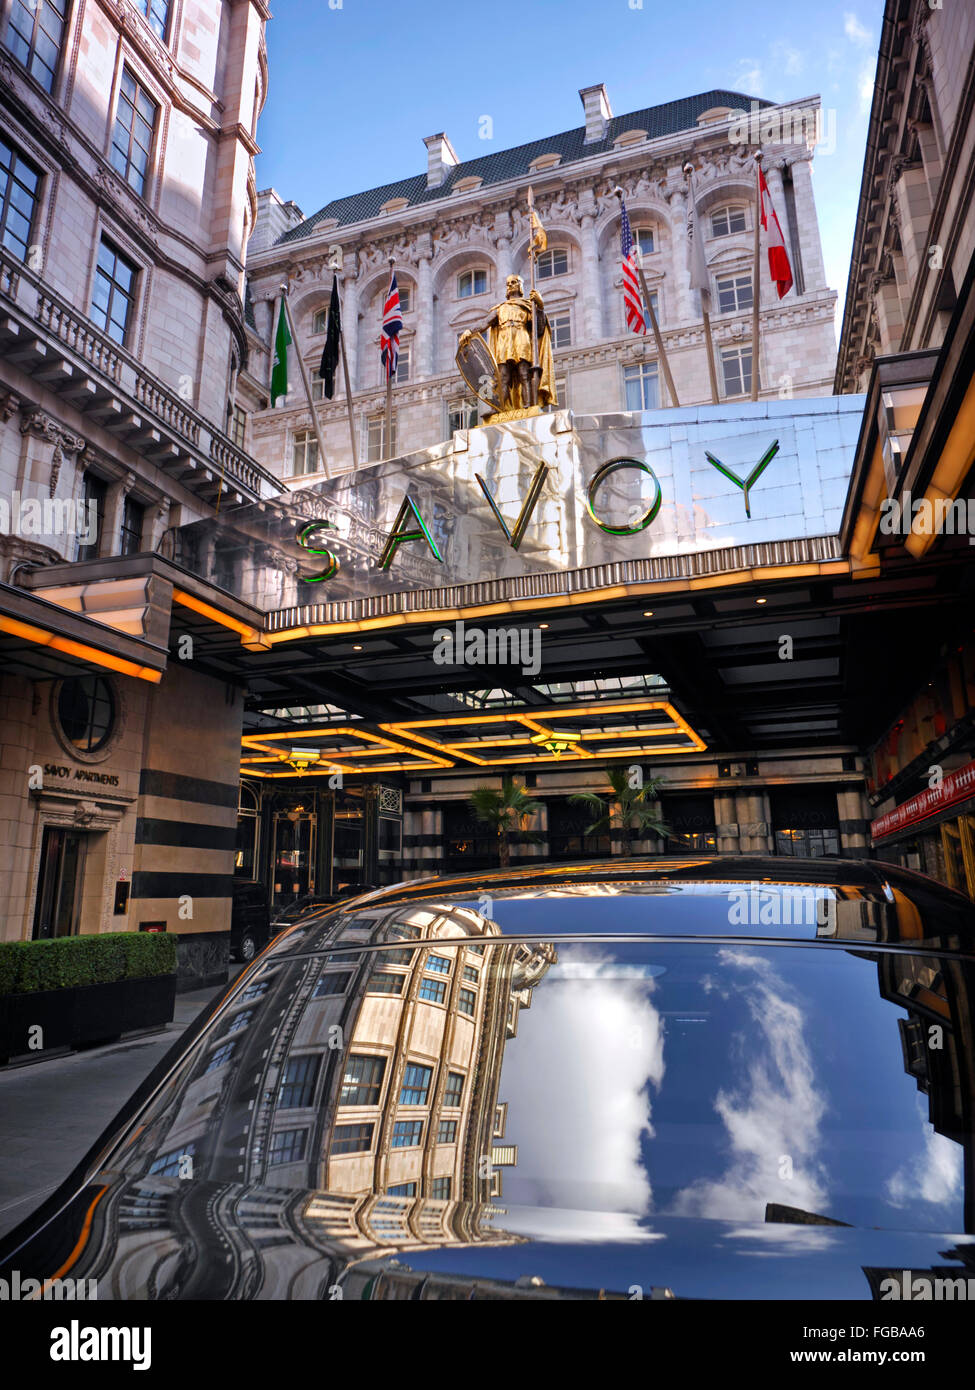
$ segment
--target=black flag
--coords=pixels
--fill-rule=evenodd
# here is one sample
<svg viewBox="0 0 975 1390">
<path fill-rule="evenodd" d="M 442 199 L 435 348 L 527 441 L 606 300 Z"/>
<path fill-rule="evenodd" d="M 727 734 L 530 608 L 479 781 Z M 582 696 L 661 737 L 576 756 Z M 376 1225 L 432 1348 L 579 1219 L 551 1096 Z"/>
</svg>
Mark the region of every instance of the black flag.
<svg viewBox="0 0 975 1390">
<path fill-rule="evenodd" d="M 323 391 L 325 397 L 331 400 L 334 394 L 335 375 L 340 353 L 340 334 L 341 328 L 339 295 L 336 275 L 334 274 L 328 313 L 326 337 L 319 371 L 319 375 L 324 384 Z"/>
</svg>

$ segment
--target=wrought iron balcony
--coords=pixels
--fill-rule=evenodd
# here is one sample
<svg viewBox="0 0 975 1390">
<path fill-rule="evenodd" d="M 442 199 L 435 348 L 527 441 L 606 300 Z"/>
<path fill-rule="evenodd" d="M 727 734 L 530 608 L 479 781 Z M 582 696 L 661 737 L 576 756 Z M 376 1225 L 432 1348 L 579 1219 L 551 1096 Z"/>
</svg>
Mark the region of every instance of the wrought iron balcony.
<svg viewBox="0 0 975 1390">
<path fill-rule="evenodd" d="M 0 354 L 70 403 L 208 504 L 237 505 L 276 495 L 283 490 L 279 481 L 103 332 L 47 286 L 22 263 L 0 248 Z"/>
</svg>

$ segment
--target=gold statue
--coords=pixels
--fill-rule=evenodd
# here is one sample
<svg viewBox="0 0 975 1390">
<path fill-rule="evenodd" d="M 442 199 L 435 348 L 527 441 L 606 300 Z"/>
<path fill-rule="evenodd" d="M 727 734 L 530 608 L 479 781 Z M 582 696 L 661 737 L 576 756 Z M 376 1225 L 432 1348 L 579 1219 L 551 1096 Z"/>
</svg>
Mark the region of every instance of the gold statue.
<svg viewBox="0 0 975 1390">
<path fill-rule="evenodd" d="M 533 288 L 526 299 L 521 276 L 509 275 L 506 281 L 506 300 L 494 307 L 486 324 L 488 346 L 498 368 L 498 390 L 502 414 L 515 411 L 537 413 L 539 407 L 557 403 L 557 397 L 550 329 L 540 294 Z M 474 330 L 463 333 L 458 344 L 461 354 L 474 336 Z M 533 345 L 537 350 L 537 357 L 533 353 Z"/>
</svg>

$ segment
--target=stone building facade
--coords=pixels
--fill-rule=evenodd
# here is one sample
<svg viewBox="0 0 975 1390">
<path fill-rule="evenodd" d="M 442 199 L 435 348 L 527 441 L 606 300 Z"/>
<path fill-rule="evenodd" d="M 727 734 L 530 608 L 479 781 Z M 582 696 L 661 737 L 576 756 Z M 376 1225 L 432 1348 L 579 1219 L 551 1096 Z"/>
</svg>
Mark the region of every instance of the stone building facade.
<svg viewBox="0 0 975 1390">
<path fill-rule="evenodd" d="M 241 699 L 211 677 L 169 660 L 172 616 L 211 596 L 153 558 L 167 530 L 278 491 L 276 482 L 240 446 L 234 411 L 238 377 L 247 360 L 243 273 L 246 244 L 257 217 L 254 132 L 267 87 L 263 0 L 1 0 L 0 28 L 0 511 L 0 869 L 5 887 L 1 936 L 11 939 L 138 927 L 144 920 L 165 921 L 169 929 L 227 943 Z"/>
<path fill-rule="evenodd" d="M 700 296 L 690 288 L 687 267 L 688 160 L 693 164 L 712 292 L 712 324 L 720 399 L 748 398 L 751 382 L 751 311 L 755 180 L 753 154 L 758 145 L 795 269 L 795 288 L 780 302 L 768 278 L 763 252 L 760 294 L 760 381 L 762 398 L 827 393 L 833 376 L 835 294 L 826 284 L 813 190 L 812 161 L 819 124 L 819 98 L 774 107 L 734 92 L 714 91 L 614 118 L 602 85 L 581 91 L 585 126 L 461 163 L 445 133 L 426 138 L 427 173 L 331 202 L 308 219 L 271 189 L 259 194 L 258 224 L 247 265 L 253 309 L 250 366 L 241 386 L 252 408 L 247 437 L 251 448 L 275 473 L 299 486 L 310 477 L 344 471 L 352 465 L 349 421 L 341 373 L 334 400 L 316 405 L 327 455 L 323 468 L 298 370 L 292 366 L 289 397 L 270 411 L 268 348 L 280 285 L 287 284 L 301 351 L 316 395 L 333 266 L 338 266 L 359 463 L 427 447 L 476 421 L 475 402 L 464 387 L 453 359 L 461 332 L 482 326 L 511 272 L 529 281 L 527 191 L 530 184 L 549 244 L 539 260 L 537 284 L 552 325 L 560 404 L 579 414 L 670 405 L 652 336 L 636 336 L 626 328 L 622 296 L 618 186 L 623 189 L 681 405 L 711 401 Z M 381 433 L 385 393 L 378 342 L 391 258 L 405 299 L 399 370 L 393 392 L 393 437 L 387 449 Z"/>
</svg>

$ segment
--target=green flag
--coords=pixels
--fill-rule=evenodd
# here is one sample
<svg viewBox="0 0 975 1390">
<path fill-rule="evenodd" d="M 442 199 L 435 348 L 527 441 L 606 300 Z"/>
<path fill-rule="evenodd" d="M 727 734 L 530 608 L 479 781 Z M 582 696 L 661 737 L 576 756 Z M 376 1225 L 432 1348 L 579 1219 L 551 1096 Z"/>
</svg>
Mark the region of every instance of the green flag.
<svg viewBox="0 0 975 1390">
<path fill-rule="evenodd" d="M 284 300 L 282 296 L 275 342 L 274 358 L 271 379 L 271 405 L 274 406 L 278 397 L 286 397 L 289 389 L 288 380 L 288 349 L 293 341 L 289 332 Z"/>
</svg>

